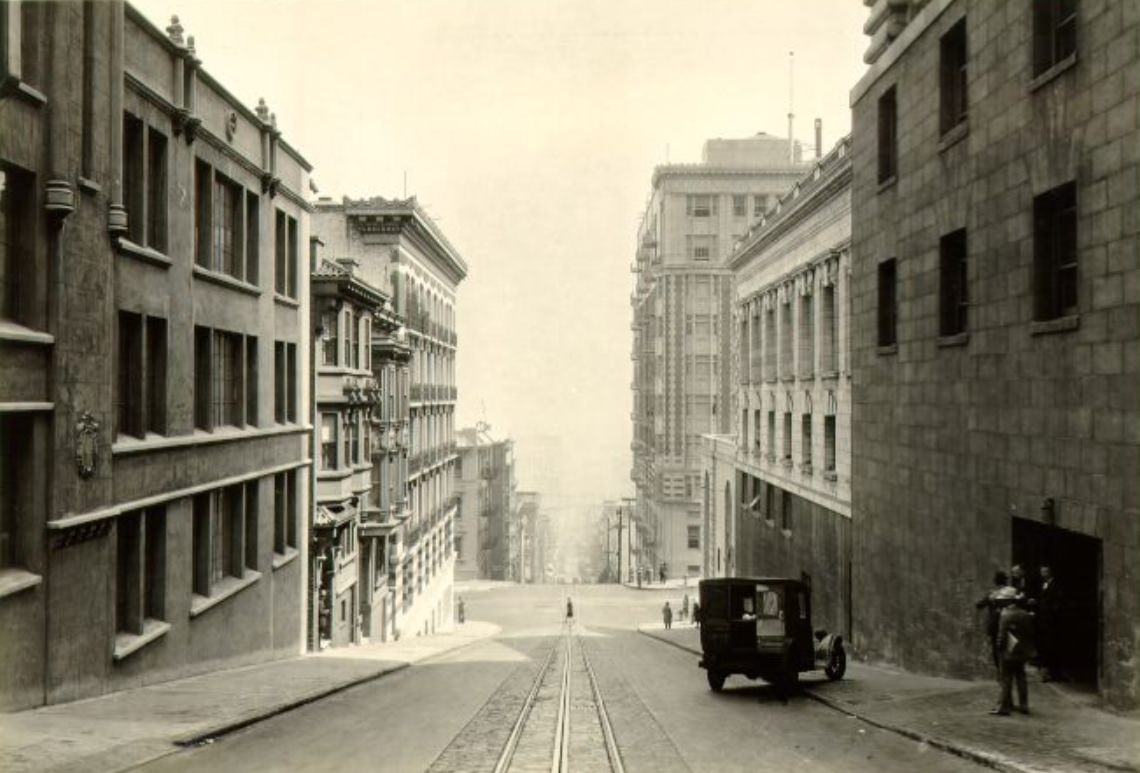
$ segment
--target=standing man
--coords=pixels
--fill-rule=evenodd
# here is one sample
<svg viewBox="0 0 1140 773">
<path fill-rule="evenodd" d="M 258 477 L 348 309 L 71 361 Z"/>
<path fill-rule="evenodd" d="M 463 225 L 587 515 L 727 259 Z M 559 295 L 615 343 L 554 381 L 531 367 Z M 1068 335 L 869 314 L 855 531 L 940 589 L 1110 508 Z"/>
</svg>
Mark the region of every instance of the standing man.
<svg viewBox="0 0 1140 773">
<path fill-rule="evenodd" d="M 1062 651 L 1062 643 L 1066 635 L 1064 616 L 1064 602 L 1050 565 L 1043 565 L 1040 569 L 1042 582 L 1037 615 L 1039 650 L 1039 661 L 1044 682 L 1060 680 L 1060 663 Z"/>
<path fill-rule="evenodd" d="M 666 600 L 662 609 L 664 626 L 666 630 L 671 629 L 672 618 L 673 614 L 668 600 Z"/>
<path fill-rule="evenodd" d="M 1018 696 L 1018 712 L 1029 715 L 1027 682 L 1025 671 L 1026 662 L 1036 656 L 1034 629 L 1034 619 L 1027 609 L 1028 601 L 1023 594 L 1019 595 L 1014 588 L 1005 588 L 995 593 L 995 598 L 1002 607 L 997 641 L 1001 659 L 1001 687 L 999 705 L 990 711 L 991 715 L 1008 716 L 1012 708 L 1012 686 L 1016 680 Z"/>
<path fill-rule="evenodd" d="M 996 675 L 1000 678 L 1001 663 L 996 639 L 998 632 L 999 619 L 1001 610 L 994 597 L 995 593 L 1008 585 L 1008 578 L 1005 572 L 998 570 L 993 577 L 993 588 L 975 604 L 976 609 L 984 609 L 986 613 L 986 634 Z"/>
<path fill-rule="evenodd" d="M 686 593 L 683 598 L 680 616 L 680 619 L 683 623 L 687 619 L 689 611 L 689 598 Z"/>
</svg>

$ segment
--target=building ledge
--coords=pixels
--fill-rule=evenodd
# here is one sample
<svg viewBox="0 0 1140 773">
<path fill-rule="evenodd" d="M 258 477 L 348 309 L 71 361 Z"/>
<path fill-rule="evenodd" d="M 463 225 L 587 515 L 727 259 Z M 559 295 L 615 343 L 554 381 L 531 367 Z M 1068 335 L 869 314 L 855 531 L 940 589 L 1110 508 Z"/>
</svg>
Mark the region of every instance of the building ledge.
<svg viewBox="0 0 1140 773">
<path fill-rule="evenodd" d="M 830 370 L 828 371 L 824 371 L 819 374 L 819 379 L 826 381 L 836 381 L 839 379 L 840 373 L 838 370 Z"/>
<path fill-rule="evenodd" d="M 274 302 L 281 305 L 291 307 L 296 309 L 300 309 L 300 301 L 294 298 L 275 292 L 274 295 Z"/>
<path fill-rule="evenodd" d="M 81 176 L 77 177 L 77 185 L 79 189 L 89 194 L 96 194 L 102 192 L 102 186 L 97 182 L 91 179 Z"/>
<path fill-rule="evenodd" d="M 1030 323 L 1030 331 L 1032 335 L 1043 335 L 1073 331 L 1079 329 L 1080 325 L 1080 314 L 1072 314 L 1065 316 L 1048 320 L 1044 320 L 1034 321 Z"/>
<path fill-rule="evenodd" d="M 54 344 L 54 336 L 50 334 L 29 328 L 9 320 L 0 319 L 0 341 L 19 343 L 50 345 Z"/>
<path fill-rule="evenodd" d="M 260 296 L 262 292 L 260 288 L 245 281 L 220 272 L 210 270 L 194 264 L 193 271 L 194 277 L 200 279 L 253 296 Z"/>
<path fill-rule="evenodd" d="M 951 347 L 963 346 L 967 344 L 969 340 L 969 332 L 961 332 L 953 335 L 938 336 L 936 343 L 938 347 L 946 348 Z"/>
<path fill-rule="evenodd" d="M 898 179 L 897 172 L 880 181 L 877 186 L 877 193 L 881 193 L 895 186 Z"/>
<path fill-rule="evenodd" d="M 115 456 L 188 446 L 193 446 L 232 441 L 306 432 L 311 430 L 311 426 L 289 424 L 263 428 L 250 428 L 222 427 L 210 432 L 196 429 L 191 435 L 165 436 L 150 433 L 143 439 L 127 436 L 117 438 L 112 445 L 112 455 Z"/>
<path fill-rule="evenodd" d="M 24 81 L 16 81 L 8 90 L 12 95 L 27 103 L 36 107 L 42 107 L 48 103 L 47 97 L 41 92 Z"/>
<path fill-rule="evenodd" d="M 216 583 L 209 597 L 193 594 L 189 616 L 194 618 L 204 613 L 218 604 L 257 582 L 262 576 L 258 571 L 245 570 L 244 576 L 240 578 L 229 576 Z"/>
<path fill-rule="evenodd" d="M 163 268 L 170 268 L 173 264 L 172 259 L 160 252 L 149 247 L 139 245 L 121 236 L 117 241 L 116 246 L 120 254 Z"/>
<path fill-rule="evenodd" d="M 938 152 L 941 153 L 953 146 L 969 135 L 969 125 L 968 118 L 964 118 L 941 135 L 938 145 Z"/>
<path fill-rule="evenodd" d="M 317 476 L 318 481 L 327 481 L 325 480 L 337 481 L 344 480 L 353 476 L 354 470 L 350 467 L 345 468 L 338 468 L 330 470 L 319 470 Z"/>
<path fill-rule="evenodd" d="M 1035 77 L 1030 82 L 1028 88 L 1028 93 L 1033 93 L 1058 77 L 1063 73 L 1075 66 L 1077 62 L 1077 52 L 1075 51 Z"/>
<path fill-rule="evenodd" d="M 272 559 L 272 569 L 275 571 L 293 562 L 299 555 L 299 551 L 292 547 L 286 547 L 285 553 L 274 553 Z"/>
<path fill-rule="evenodd" d="M 152 642 L 164 636 L 171 628 L 170 623 L 150 618 L 146 618 L 143 623 L 143 631 L 139 634 L 120 632 L 116 633 L 114 646 L 113 657 L 114 661 L 120 661 Z"/>
<path fill-rule="evenodd" d="M 0 402 L 0 414 L 5 413 L 13 413 L 36 412 L 42 411 L 46 412 L 54 410 L 54 403 L 50 402 Z"/>
<path fill-rule="evenodd" d="M 898 344 L 891 344 L 889 345 L 879 345 L 876 352 L 880 355 L 893 355 L 898 353 Z"/>
<path fill-rule="evenodd" d="M 42 583 L 42 576 L 19 568 L 0 569 L 0 599 L 37 586 Z"/>
</svg>

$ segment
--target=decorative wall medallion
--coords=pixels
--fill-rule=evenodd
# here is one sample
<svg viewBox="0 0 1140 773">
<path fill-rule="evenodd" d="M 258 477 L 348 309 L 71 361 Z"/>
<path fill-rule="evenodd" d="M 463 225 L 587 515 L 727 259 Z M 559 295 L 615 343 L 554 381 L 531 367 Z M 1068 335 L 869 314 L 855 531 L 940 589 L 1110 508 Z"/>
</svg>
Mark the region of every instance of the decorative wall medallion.
<svg viewBox="0 0 1140 773">
<path fill-rule="evenodd" d="M 226 118 L 225 125 L 225 130 L 227 141 L 233 142 L 232 141 L 237 129 L 238 123 L 236 112 L 231 111 Z"/>
<path fill-rule="evenodd" d="M 80 413 L 76 426 L 76 447 L 75 458 L 78 474 L 85 479 L 90 477 L 94 474 L 98 460 L 98 437 L 99 423 L 90 412 L 84 411 Z"/>
</svg>

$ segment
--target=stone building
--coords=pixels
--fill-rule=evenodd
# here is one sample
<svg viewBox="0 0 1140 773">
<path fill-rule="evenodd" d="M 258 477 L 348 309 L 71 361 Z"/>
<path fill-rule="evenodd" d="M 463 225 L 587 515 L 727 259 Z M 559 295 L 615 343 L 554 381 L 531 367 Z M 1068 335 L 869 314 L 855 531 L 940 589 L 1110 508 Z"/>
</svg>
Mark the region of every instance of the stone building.
<svg viewBox="0 0 1140 773">
<path fill-rule="evenodd" d="M 309 599 L 314 649 L 326 641 L 335 646 L 358 642 L 364 637 L 388 641 L 394 633 L 394 615 L 388 593 L 402 590 L 388 585 L 389 539 L 402 521 L 400 511 L 392 509 L 391 491 L 405 457 L 403 440 L 407 409 L 405 397 L 410 350 L 398 337 L 403 322 L 391 309 L 389 296 L 356 277 L 357 261 L 343 256 L 331 261 L 321 256 L 321 241 L 314 235 L 310 255 L 316 265 L 311 277 L 312 319 L 317 332 L 314 342 L 314 415 L 316 484 L 309 556 L 315 592 Z M 389 481 L 388 491 L 374 491 L 373 481 Z"/>
<path fill-rule="evenodd" d="M 518 519 L 517 486 L 514 463 L 514 445 L 511 439 L 495 440 L 487 433 L 488 425 L 482 423 L 459 431 L 460 462 L 456 467 L 455 485 L 461 499 L 463 563 L 466 577 L 499 580 L 519 580 L 522 570 L 521 531 Z"/>
<path fill-rule="evenodd" d="M 1040 565 L 1050 564 L 1070 603 L 1059 637 L 1063 671 L 1119 706 L 1136 706 L 1140 474 L 1140 271 L 1136 260 L 1140 222 L 1140 134 L 1138 130 L 1140 6 L 1104 0 L 1005 3 L 959 0 L 900 3 L 881 1 L 872 6 L 870 68 L 852 91 L 853 443 L 854 582 L 857 605 L 854 644 L 860 654 L 942 674 L 987 673 L 982 623 L 972 608 L 996 569 L 1022 564 L 1031 596 L 1038 589 Z M 873 42 L 883 24 L 886 44 Z"/>
<path fill-rule="evenodd" d="M 318 199 L 313 215 L 313 228 L 328 255 L 351 257 L 354 276 L 392 299 L 392 311 L 404 321 L 407 350 L 407 365 L 385 365 L 396 386 L 385 395 L 393 403 L 372 435 L 382 432 L 394 444 L 404 444 L 398 454 L 383 454 L 394 463 L 381 462 L 374 453 L 370 496 L 365 496 L 366 510 L 373 508 L 381 525 L 362 525 L 364 535 L 386 536 L 389 604 L 385 611 L 394 636 L 429 634 L 453 621 L 454 519 L 459 504 L 453 490 L 456 453 L 454 414 L 457 392 L 455 384 L 455 308 L 458 285 L 467 274 L 467 264 L 413 197 L 405 200 L 374 198 L 359 200 Z M 373 377 L 377 377 L 377 341 L 372 341 Z M 390 521 L 401 520 L 397 529 L 382 525 L 385 511 Z M 380 348 L 385 351 L 393 345 L 389 341 Z M 384 356 L 399 359 L 394 352 Z"/>
<path fill-rule="evenodd" d="M 644 525 L 642 564 L 675 577 L 702 574 L 702 547 L 689 538 L 693 527 L 700 531 L 702 470 L 700 436 L 706 433 L 727 433 L 734 425 L 728 410 L 734 392 L 729 373 L 733 278 L 725 263 L 736 241 L 762 212 L 803 174 L 798 143 L 761 133 L 745 139 L 715 139 L 705 142 L 702 163 L 659 165 L 653 173 L 649 202 L 640 225 L 634 264 L 636 287 L 631 296 L 633 339 L 632 479 L 637 487 L 637 522 Z"/>
<path fill-rule="evenodd" d="M 850 140 L 845 137 L 748 230 L 726 264 L 734 275 L 734 351 L 735 487 L 718 475 L 716 490 L 706 474 L 706 517 L 710 527 L 734 520 L 722 571 L 730 575 L 810 577 L 815 592 L 814 615 L 818 626 L 843 632 L 850 628 L 851 570 L 851 473 L 849 320 L 851 208 Z M 731 507 L 734 519 L 715 512 Z M 706 538 L 719 542 L 716 530 Z"/>
<path fill-rule="evenodd" d="M 459 501 L 455 524 L 455 579 L 463 580 L 480 578 L 479 550 L 480 528 L 487 503 L 487 482 L 480 474 L 478 454 L 479 435 L 474 427 L 457 430 L 457 459 L 454 469 L 454 490 Z"/>
<path fill-rule="evenodd" d="M 211 670 L 295 655 L 303 645 L 306 524 L 299 514 L 309 495 L 307 389 L 302 375 L 308 355 L 308 281 L 298 251 L 308 238 L 308 163 L 283 138 L 265 104 L 251 111 L 205 70 L 176 19 L 163 32 L 123 2 L 0 3 L 0 221 L 0 602 L 0 707 L 9 709 L 66 701 Z"/>
</svg>

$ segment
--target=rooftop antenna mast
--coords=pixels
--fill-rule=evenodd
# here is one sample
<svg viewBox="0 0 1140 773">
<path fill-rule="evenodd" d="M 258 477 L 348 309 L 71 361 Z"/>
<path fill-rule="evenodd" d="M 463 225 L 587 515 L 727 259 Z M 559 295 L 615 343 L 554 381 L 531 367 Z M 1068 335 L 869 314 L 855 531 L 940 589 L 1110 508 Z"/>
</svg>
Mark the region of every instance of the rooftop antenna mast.
<svg viewBox="0 0 1140 773">
<path fill-rule="evenodd" d="M 794 126 L 794 51 L 789 51 L 789 105 L 787 117 L 788 119 L 788 141 L 789 163 L 795 163 L 794 150 L 794 136 L 793 132 Z"/>
</svg>

